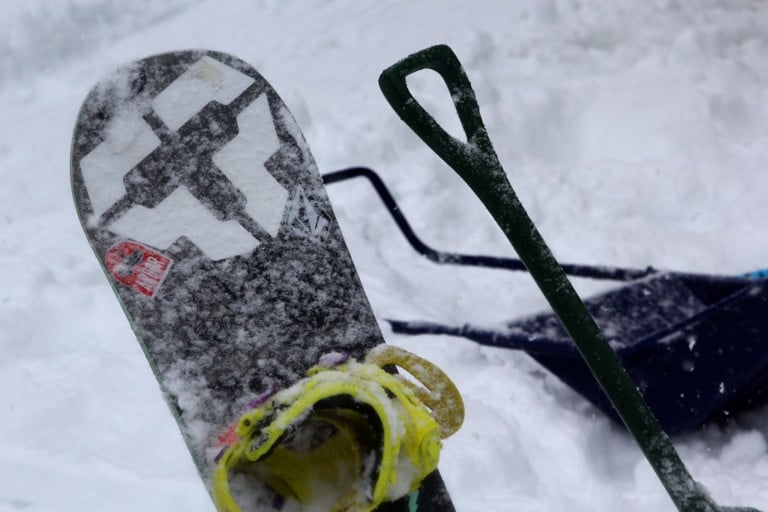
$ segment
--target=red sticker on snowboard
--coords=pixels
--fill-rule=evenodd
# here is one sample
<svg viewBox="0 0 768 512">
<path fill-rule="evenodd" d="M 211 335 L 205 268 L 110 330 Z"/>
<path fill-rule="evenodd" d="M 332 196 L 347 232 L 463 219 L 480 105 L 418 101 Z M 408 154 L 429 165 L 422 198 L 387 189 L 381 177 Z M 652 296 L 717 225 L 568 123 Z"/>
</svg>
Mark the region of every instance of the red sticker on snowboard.
<svg viewBox="0 0 768 512">
<path fill-rule="evenodd" d="M 152 249 L 136 242 L 124 241 L 110 247 L 107 251 L 105 257 L 105 266 L 113 278 L 131 288 L 151 298 L 156 294 L 169 271 L 172 263 L 171 259 Z"/>
</svg>

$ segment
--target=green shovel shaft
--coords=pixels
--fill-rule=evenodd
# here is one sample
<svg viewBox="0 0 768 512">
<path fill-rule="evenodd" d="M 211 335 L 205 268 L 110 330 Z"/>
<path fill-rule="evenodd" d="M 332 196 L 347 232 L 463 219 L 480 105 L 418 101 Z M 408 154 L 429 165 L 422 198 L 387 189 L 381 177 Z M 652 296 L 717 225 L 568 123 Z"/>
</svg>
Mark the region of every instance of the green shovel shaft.
<svg viewBox="0 0 768 512">
<path fill-rule="evenodd" d="M 672 444 L 581 300 L 517 197 L 498 159 L 483 123 L 474 92 L 464 71 L 454 53 L 446 46 L 438 45 L 414 54 L 385 70 L 379 78 L 380 88 L 395 111 L 411 129 L 467 183 L 485 206 L 504 233 L 575 343 L 588 366 L 650 463 L 676 506 L 682 512 L 696 512 L 755 511 L 751 509 L 720 508 L 690 475 Z M 406 83 L 406 76 L 423 69 L 431 69 L 441 75 L 449 90 L 467 140 L 461 141 L 449 135 L 421 106 L 410 93 Z"/>
</svg>

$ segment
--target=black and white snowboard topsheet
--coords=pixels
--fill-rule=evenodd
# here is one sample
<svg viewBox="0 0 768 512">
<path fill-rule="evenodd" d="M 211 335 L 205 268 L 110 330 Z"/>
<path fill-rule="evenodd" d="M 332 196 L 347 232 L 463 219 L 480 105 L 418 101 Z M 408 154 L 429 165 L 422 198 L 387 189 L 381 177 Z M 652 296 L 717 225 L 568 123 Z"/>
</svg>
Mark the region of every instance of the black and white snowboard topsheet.
<svg viewBox="0 0 768 512">
<path fill-rule="evenodd" d="M 341 352 L 357 357 L 383 341 L 332 210 L 315 163 L 291 114 L 272 87 L 249 64 L 227 54 L 205 51 L 182 51 L 159 55 L 125 65 L 99 81 L 84 101 L 74 132 L 71 163 L 72 185 L 77 211 L 89 241 L 125 311 L 179 425 L 199 472 L 207 485 L 224 436 L 253 398 L 269 390 L 283 388 L 302 378 L 324 353 Z M 454 510 L 437 472 L 426 480 L 418 493 L 378 509 L 421 512 Z"/>
</svg>

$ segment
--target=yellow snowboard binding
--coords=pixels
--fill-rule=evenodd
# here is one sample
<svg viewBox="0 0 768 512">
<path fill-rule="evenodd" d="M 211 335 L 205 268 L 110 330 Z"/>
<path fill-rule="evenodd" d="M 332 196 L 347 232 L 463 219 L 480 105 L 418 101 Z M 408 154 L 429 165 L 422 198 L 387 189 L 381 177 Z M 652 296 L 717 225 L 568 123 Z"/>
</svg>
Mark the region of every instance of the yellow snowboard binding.
<svg viewBox="0 0 768 512">
<path fill-rule="evenodd" d="M 288 509 L 292 503 L 296 510 L 318 512 L 370 512 L 383 502 L 395 500 L 417 489 L 421 481 L 437 468 L 442 439 L 451 435 L 461 426 L 464 414 L 463 402 L 456 387 L 440 369 L 427 361 L 394 346 L 382 345 L 370 351 L 363 362 L 352 361 L 340 354 L 331 355 L 309 371 L 308 376 L 294 385 L 275 394 L 240 418 L 235 429 L 238 438 L 221 455 L 213 474 L 212 493 L 218 512 L 248 512 L 244 498 L 234 491 L 240 481 L 252 482 L 257 487 L 268 487 Z M 399 366 L 420 382 L 421 386 L 402 376 L 383 370 L 388 365 Z"/>
</svg>

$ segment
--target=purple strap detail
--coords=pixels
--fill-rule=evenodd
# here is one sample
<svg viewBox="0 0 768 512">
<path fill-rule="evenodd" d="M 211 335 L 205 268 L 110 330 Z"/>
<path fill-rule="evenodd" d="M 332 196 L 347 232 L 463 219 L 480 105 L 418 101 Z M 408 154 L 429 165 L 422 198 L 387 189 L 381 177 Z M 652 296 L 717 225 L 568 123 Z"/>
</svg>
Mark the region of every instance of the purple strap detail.
<svg viewBox="0 0 768 512">
<path fill-rule="evenodd" d="M 214 463 L 218 463 L 225 453 L 229 447 L 227 446 L 226 446 L 222 448 L 214 458 Z"/>
<path fill-rule="evenodd" d="M 335 367 L 348 361 L 351 357 L 349 353 L 332 352 L 321 355 L 318 361 L 318 365 L 329 368 Z M 253 409 L 260 406 L 277 393 L 278 389 L 272 384 L 267 390 L 247 403 L 247 409 Z"/>
<path fill-rule="evenodd" d="M 274 385 L 270 385 L 267 391 L 266 391 L 247 403 L 248 409 L 253 409 L 258 407 L 264 403 L 270 398 L 277 393 L 277 389 Z"/>
<path fill-rule="evenodd" d="M 350 354 L 346 353 L 335 352 L 331 352 L 322 355 L 318 361 L 318 365 L 324 367 L 331 368 L 337 366 L 346 362 L 351 358 Z"/>
</svg>

